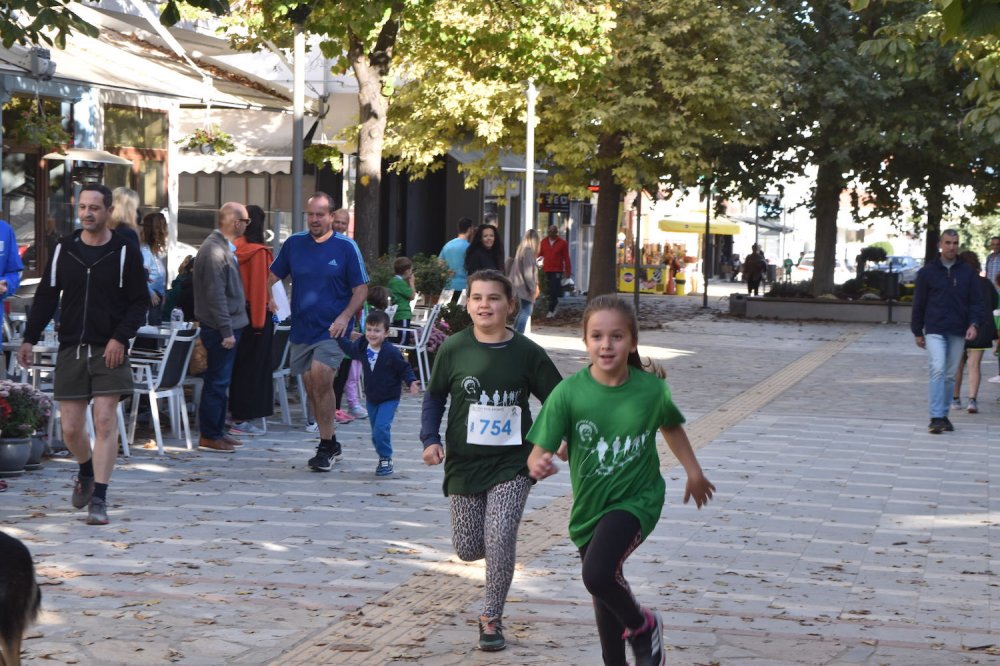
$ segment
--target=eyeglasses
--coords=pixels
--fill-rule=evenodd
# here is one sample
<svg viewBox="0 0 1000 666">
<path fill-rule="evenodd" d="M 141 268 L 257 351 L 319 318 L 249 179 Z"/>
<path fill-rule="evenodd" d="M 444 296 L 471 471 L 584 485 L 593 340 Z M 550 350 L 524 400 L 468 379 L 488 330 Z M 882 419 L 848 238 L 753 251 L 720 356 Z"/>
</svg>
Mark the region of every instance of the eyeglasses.
<svg viewBox="0 0 1000 666">
<path fill-rule="evenodd" d="M 238 218 L 235 222 L 246 224 L 250 224 L 248 223 L 252 220 L 248 218 Z"/>
</svg>

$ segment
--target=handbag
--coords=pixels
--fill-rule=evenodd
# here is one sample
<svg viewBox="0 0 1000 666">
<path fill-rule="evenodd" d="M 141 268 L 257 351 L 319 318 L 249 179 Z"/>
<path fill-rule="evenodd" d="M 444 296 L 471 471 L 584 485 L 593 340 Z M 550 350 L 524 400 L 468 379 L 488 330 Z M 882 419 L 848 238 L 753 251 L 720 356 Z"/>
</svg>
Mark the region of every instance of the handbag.
<svg viewBox="0 0 1000 666">
<path fill-rule="evenodd" d="M 205 347 L 199 335 L 195 340 L 190 359 L 188 369 L 188 375 L 191 376 L 201 375 L 207 369 L 208 361 L 207 349 Z"/>
</svg>

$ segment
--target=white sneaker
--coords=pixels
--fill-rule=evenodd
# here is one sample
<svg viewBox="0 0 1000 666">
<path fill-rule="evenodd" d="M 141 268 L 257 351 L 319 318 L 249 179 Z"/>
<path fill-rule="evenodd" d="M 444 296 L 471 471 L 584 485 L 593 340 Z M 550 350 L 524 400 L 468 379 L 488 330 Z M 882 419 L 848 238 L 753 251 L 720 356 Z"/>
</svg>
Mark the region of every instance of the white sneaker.
<svg viewBox="0 0 1000 666">
<path fill-rule="evenodd" d="M 992 377 L 987 380 L 990 383 L 1000 383 L 1000 375 L 999 375 Z"/>
<path fill-rule="evenodd" d="M 260 436 L 265 434 L 265 432 L 261 427 L 254 424 L 249 421 L 245 421 L 241 422 L 235 422 L 230 426 L 229 431 L 232 435 L 241 436 Z"/>
<path fill-rule="evenodd" d="M 318 433 L 319 431 L 318 423 L 314 422 L 306 424 L 305 431 L 311 433 Z"/>
<path fill-rule="evenodd" d="M 360 405 L 354 405 L 349 408 L 348 413 L 356 419 L 364 419 L 368 418 L 368 413 L 366 409 Z"/>
<path fill-rule="evenodd" d="M 549 311 L 551 312 L 547 312 L 546 317 L 548 319 L 550 319 L 554 317 L 555 316 L 555 312 L 553 311 Z"/>
</svg>

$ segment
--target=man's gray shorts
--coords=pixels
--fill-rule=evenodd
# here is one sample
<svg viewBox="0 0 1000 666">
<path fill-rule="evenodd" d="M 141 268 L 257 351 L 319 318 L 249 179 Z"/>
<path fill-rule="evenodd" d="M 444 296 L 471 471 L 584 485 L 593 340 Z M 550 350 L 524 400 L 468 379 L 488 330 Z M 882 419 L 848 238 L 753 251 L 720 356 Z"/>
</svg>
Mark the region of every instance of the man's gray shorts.
<svg viewBox="0 0 1000 666">
<path fill-rule="evenodd" d="M 315 343 L 307 344 L 290 343 L 290 370 L 292 375 L 299 375 L 309 370 L 314 361 L 327 365 L 335 371 L 339 369 L 345 355 L 337 340 L 332 338 Z"/>
</svg>

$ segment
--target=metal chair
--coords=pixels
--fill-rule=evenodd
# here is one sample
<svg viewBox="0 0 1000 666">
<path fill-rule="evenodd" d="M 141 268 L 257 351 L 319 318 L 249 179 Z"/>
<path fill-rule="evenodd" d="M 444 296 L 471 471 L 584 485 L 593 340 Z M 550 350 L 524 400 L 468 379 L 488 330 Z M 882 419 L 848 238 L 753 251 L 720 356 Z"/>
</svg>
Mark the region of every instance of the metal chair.
<svg viewBox="0 0 1000 666">
<path fill-rule="evenodd" d="M 290 350 L 290 326 L 286 325 L 275 326 L 272 344 L 272 376 L 275 396 L 277 397 L 281 411 L 283 424 L 288 425 L 292 424 L 290 408 L 288 399 L 287 380 L 291 375 L 289 362 Z M 308 424 L 309 418 L 308 402 L 302 377 L 300 375 L 295 378 L 300 398 L 304 419 Z"/>
<path fill-rule="evenodd" d="M 132 364 L 134 384 L 130 418 L 129 441 L 134 439 L 140 400 L 145 395 L 149 401 L 157 447 L 160 454 L 164 453 L 162 433 L 159 416 L 158 400 L 164 398 L 168 400 L 170 418 L 175 437 L 181 437 L 177 424 L 183 425 L 183 433 L 188 450 L 192 449 L 190 427 L 184 397 L 184 383 L 195 341 L 199 333 L 199 329 L 173 330 L 166 346 L 161 360 L 135 360 Z"/>
<path fill-rule="evenodd" d="M 426 388 L 430 373 L 430 364 L 427 347 L 430 336 L 441 309 L 442 305 L 436 304 L 430 310 L 426 319 L 420 326 L 402 327 L 393 327 L 391 331 L 400 333 L 402 341 L 408 338 L 415 340 L 411 345 L 403 342 L 395 343 L 399 349 L 414 352 L 417 357 L 421 386 Z"/>
</svg>

